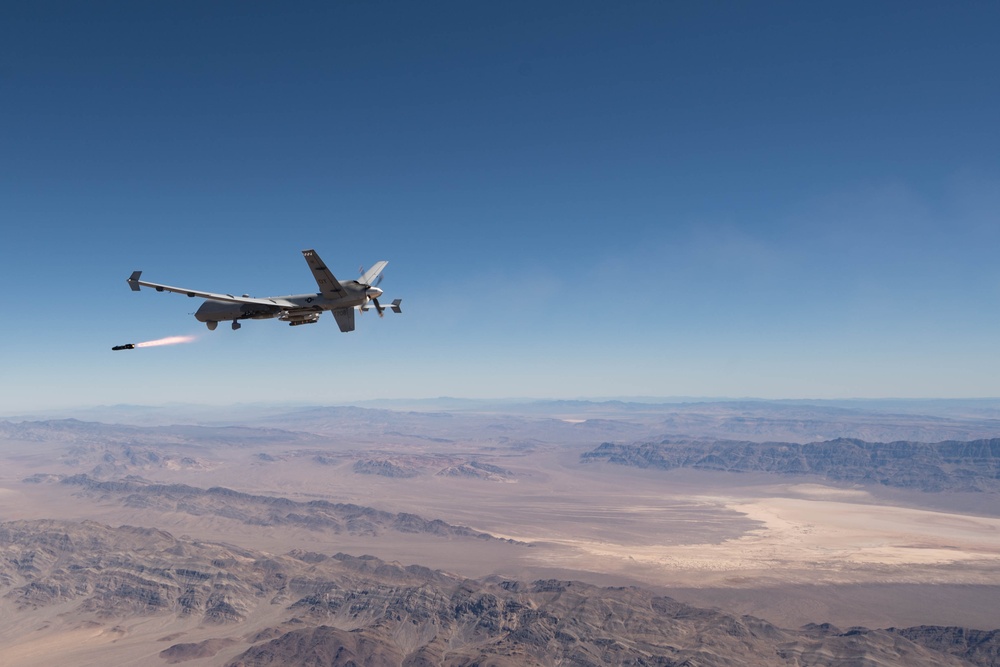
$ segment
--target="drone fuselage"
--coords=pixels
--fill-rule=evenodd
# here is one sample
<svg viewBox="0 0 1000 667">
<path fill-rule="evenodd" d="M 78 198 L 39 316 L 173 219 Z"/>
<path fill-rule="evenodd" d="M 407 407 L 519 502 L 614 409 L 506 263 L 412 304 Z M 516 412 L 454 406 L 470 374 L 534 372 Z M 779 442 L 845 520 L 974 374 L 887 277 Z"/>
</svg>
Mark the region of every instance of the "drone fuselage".
<svg viewBox="0 0 1000 667">
<path fill-rule="evenodd" d="M 376 297 L 381 294 L 381 290 L 347 282 L 340 285 L 348 294 L 342 297 L 330 298 L 319 293 L 292 295 L 277 297 L 264 297 L 264 301 L 273 300 L 275 305 L 259 304 L 244 304 L 206 299 L 195 313 L 195 318 L 202 322 L 210 322 L 231 321 L 245 319 L 269 319 L 279 317 L 285 313 L 291 315 L 293 320 L 296 316 L 305 316 L 311 313 L 318 314 L 326 311 L 344 308 L 351 308 L 364 305 L 368 298 L 367 293 L 378 292 L 370 295 Z"/>
</svg>

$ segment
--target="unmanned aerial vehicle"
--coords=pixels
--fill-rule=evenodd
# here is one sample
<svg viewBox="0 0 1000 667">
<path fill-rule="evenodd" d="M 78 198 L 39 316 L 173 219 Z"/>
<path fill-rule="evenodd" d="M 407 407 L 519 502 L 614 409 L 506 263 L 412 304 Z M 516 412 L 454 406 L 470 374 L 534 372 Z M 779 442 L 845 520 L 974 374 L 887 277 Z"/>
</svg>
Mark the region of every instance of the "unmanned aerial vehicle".
<svg viewBox="0 0 1000 667">
<path fill-rule="evenodd" d="M 388 261 L 378 261 L 355 280 L 339 281 L 313 249 L 301 251 L 316 281 L 320 292 L 285 296 L 256 298 L 245 294 L 241 296 L 214 293 L 140 281 L 141 271 L 134 271 L 127 281 L 132 291 L 139 291 L 142 286 L 206 299 L 194 314 L 196 319 L 206 324 L 209 330 L 215 330 L 219 322 L 230 321 L 233 331 L 241 327 L 240 320 L 276 318 L 293 326 L 316 323 L 323 311 L 331 311 L 341 331 L 348 332 L 355 330 L 355 311 L 365 312 L 373 307 L 381 318 L 386 309 L 377 300 L 384 293 L 378 286 Z M 396 313 L 401 313 L 401 299 L 395 299 L 388 308 Z"/>
</svg>

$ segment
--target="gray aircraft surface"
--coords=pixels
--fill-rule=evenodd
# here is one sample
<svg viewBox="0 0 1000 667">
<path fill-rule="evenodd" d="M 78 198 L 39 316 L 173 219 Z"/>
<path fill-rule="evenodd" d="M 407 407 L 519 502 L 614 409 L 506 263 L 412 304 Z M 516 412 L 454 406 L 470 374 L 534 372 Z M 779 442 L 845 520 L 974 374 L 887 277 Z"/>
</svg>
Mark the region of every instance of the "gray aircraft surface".
<svg viewBox="0 0 1000 667">
<path fill-rule="evenodd" d="M 323 311 L 331 310 L 341 332 L 349 332 L 355 330 L 355 310 L 366 312 L 372 305 L 381 317 L 386 308 L 380 305 L 378 299 L 384 292 L 377 286 L 381 281 L 381 274 L 388 262 L 380 260 L 355 280 L 338 281 L 313 249 L 301 251 L 316 281 L 320 291 L 316 293 L 271 297 L 256 298 L 245 295 L 220 294 L 164 285 L 140 280 L 141 271 L 134 271 L 127 280 L 132 291 L 139 291 L 141 286 L 153 288 L 157 291 L 168 291 L 206 299 L 194 314 L 195 318 L 206 324 L 209 330 L 215 330 L 220 321 L 232 321 L 232 330 L 241 328 L 239 320 L 276 318 L 293 326 L 316 323 Z M 396 313 L 401 313 L 401 299 L 395 299 L 388 308 Z"/>
</svg>

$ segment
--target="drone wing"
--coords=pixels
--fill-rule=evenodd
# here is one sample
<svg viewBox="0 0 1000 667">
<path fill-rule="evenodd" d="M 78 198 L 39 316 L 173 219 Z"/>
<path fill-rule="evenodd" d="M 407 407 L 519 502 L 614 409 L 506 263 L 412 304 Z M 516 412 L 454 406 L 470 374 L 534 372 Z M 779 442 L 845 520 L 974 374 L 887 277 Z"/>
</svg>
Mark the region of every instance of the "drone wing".
<svg viewBox="0 0 1000 667">
<path fill-rule="evenodd" d="M 293 308 L 297 305 L 283 298 L 257 298 L 245 296 L 236 296 L 229 294 L 222 294 L 165 285 L 140 280 L 141 271 L 134 271 L 127 281 L 132 291 L 139 291 L 141 286 L 149 287 L 161 292 L 166 291 L 183 294 L 189 297 L 198 297 L 216 301 L 274 307 L 285 308 Z"/>
</svg>

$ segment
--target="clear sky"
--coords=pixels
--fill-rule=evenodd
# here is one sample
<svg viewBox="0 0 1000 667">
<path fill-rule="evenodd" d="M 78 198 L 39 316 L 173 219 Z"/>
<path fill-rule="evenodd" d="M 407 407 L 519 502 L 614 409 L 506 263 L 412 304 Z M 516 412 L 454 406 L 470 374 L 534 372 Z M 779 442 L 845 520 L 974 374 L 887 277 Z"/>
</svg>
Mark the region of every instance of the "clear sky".
<svg viewBox="0 0 1000 667">
<path fill-rule="evenodd" d="M 992 2 L 347 2 L 24 2 L 0 4 L 0 269 L 3 309 L 0 343 L 0 415 L 51 407 L 120 403 L 279 401 L 333 402 L 398 397 L 756 396 L 769 397 L 1000 396 L 1000 3 Z M 299 251 L 314 247 L 342 280 L 380 259 L 388 259 L 383 301 L 403 297 L 403 316 L 363 314 L 354 333 L 341 335 L 329 313 L 317 324 L 292 328 L 271 319 L 210 332 L 190 316 L 199 303 L 175 294 L 129 291 L 124 279 L 137 268 L 147 280 L 219 292 L 280 295 L 316 289 Z M 193 333 L 196 343 L 113 353 L 111 345 Z"/>
</svg>

